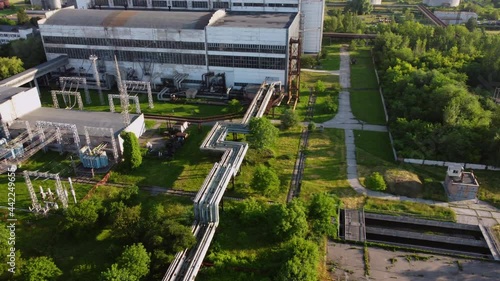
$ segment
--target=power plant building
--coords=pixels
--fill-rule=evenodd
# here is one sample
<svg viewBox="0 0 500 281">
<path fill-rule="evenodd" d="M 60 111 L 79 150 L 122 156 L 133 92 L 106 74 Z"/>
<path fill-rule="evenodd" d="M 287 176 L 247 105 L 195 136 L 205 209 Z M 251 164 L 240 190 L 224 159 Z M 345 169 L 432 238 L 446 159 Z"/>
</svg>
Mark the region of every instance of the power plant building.
<svg viewBox="0 0 500 281">
<path fill-rule="evenodd" d="M 171 11 L 89 10 L 61 9 L 45 19 L 39 21 L 40 31 L 43 41 L 46 55 L 49 60 L 66 53 L 69 58 L 69 67 L 85 73 L 90 77 L 92 72 L 89 56 L 94 55 L 98 57 L 99 73 L 115 76 L 114 55 L 118 59 L 121 72 L 126 72 L 126 79 L 135 80 L 150 81 L 154 84 L 161 84 L 163 79 L 182 74 L 186 75 L 185 83 L 201 83 L 203 74 L 208 72 L 225 73 L 227 87 L 247 83 L 260 84 L 269 76 L 286 83 L 289 63 L 289 40 L 299 38 L 300 18 L 297 13 L 245 13 L 221 10 L 213 11 Z"/>
<path fill-rule="evenodd" d="M 208 0 L 68 0 L 67 5 L 73 5 L 78 9 L 87 9 L 92 8 L 105 9 L 109 8 L 130 9 L 164 10 L 171 11 L 179 10 L 186 11 L 212 11 L 222 9 L 233 12 L 281 13 L 300 13 L 302 38 L 303 43 L 302 48 L 303 52 L 308 53 L 320 53 L 321 47 L 325 1 L 323 0 L 214 0 L 216 1 Z"/>
</svg>

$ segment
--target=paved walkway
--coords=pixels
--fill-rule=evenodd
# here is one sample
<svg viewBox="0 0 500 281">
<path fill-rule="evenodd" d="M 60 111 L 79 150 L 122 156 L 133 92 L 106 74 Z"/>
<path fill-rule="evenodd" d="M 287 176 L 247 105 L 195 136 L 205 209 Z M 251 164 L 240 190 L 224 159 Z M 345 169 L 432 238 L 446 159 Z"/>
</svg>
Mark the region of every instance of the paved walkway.
<svg viewBox="0 0 500 281">
<path fill-rule="evenodd" d="M 337 128 L 344 129 L 345 133 L 345 137 L 347 168 L 347 176 L 349 184 L 357 193 L 382 199 L 393 200 L 407 201 L 452 208 L 455 212 L 457 216 L 457 222 L 461 223 L 479 225 L 490 226 L 500 224 L 500 210 L 484 202 L 475 200 L 452 202 L 447 203 L 421 199 L 412 198 L 368 190 L 360 184 L 358 177 L 355 148 L 355 141 L 354 130 L 361 130 L 387 132 L 387 126 L 371 125 L 359 120 L 352 114 L 350 102 L 350 94 L 348 90 L 351 86 L 350 81 L 350 63 L 348 51 L 342 47 L 340 51 L 340 75 L 339 79 L 342 90 L 339 96 L 339 110 L 334 118 L 321 124 L 326 128 Z M 329 71 L 315 71 L 318 72 L 324 72 L 329 73 Z"/>
</svg>

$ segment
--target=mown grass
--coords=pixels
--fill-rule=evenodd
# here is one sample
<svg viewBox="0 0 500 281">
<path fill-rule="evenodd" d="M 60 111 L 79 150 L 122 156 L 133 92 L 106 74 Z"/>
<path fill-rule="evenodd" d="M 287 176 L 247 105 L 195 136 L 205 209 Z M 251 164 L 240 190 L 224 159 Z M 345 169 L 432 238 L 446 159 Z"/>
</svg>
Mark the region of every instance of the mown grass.
<svg viewBox="0 0 500 281">
<path fill-rule="evenodd" d="M 370 212 L 386 214 L 397 215 L 411 215 L 416 217 L 433 219 L 435 220 L 452 221 L 452 222 L 456 221 L 456 216 L 453 210 L 449 208 L 405 201 L 386 200 L 382 199 L 374 198 L 367 198 L 364 207 L 365 211 Z"/>
<path fill-rule="evenodd" d="M 172 160 L 147 157 L 143 157 L 143 162 L 141 166 L 135 170 L 131 171 L 126 171 L 119 169 L 113 171 L 110 177 L 110 182 L 138 185 L 158 186 L 161 187 L 192 191 L 197 191 L 200 187 L 204 179 L 209 172 L 215 162 L 220 159 L 220 155 L 214 154 L 202 153 L 198 148 L 211 127 L 202 126 L 201 129 L 193 128 L 188 129 L 189 136 L 186 140 L 184 145 L 176 152 Z"/>
<path fill-rule="evenodd" d="M 148 103 L 147 94 L 138 94 L 140 103 L 141 113 L 154 114 L 173 115 L 181 117 L 207 117 L 217 115 L 225 114 L 229 113 L 226 106 L 204 104 L 200 103 L 188 102 L 184 100 L 175 102 L 170 102 L 158 101 L 156 95 L 153 93 L 154 108 L 150 109 L 148 107 Z M 110 111 L 108 99 L 108 94 L 117 94 L 117 91 L 103 91 L 105 103 L 104 106 L 100 104 L 99 96 L 96 90 L 89 90 L 92 102 L 91 104 L 87 104 L 85 100 L 84 89 L 79 89 L 83 102 L 84 110 L 89 111 L 95 111 L 108 112 Z M 53 107 L 53 103 L 50 91 L 49 89 L 41 89 L 41 96 L 42 106 L 49 107 Z M 66 108 L 66 106 L 74 106 L 73 109 L 78 111 L 78 105 L 75 105 L 75 101 L 73 97 L 70 103 L 65 103 L 62 96 L 57 96 L 60 109 L 61 108 Z M 119 99 L 114 99 L 115 112 L 120 112 L 121 110 Z M 134 114 L 136 109 L 134 102 L 130 100 L 129 111 Z"/>
<path fill-rule="evenodd" d="M 370 50 L 368 47 L 361 47 L 356 50 L 350 52 L 350 58 L 356 58 L 356 63 L 351 65 L 351 89 L 367 89 L 372 90 L 376 92 L 378 88 L 378 82 L 377 82 Z"/>
<path fill-rule="evenodd" d="M 385 115 L 381 98 L 379 92 L 376 90 L 350 90 L 350 96 L 351 108 L 353 113 L 356 118 L 362 121 L 366 122 L 370 124 L 384 125 L 386 124 Z"/>
<path fill-rule="evenodd" d="M 301 73 L 301 82 L 300 101 L 296 107 L 296 111 L 303 121 L 306 119 L 308 105 L 308 101 L 310 93 L 310 88 L 315 89 L 316 82 L 319 80 L 323 81 L 326 87 L 326 91 L 323 93 L 316 93 L 316 102 L 314 108 L 314 116 L 311 122 L 320 123 L 330 120 L 335 116 L 336 112 L 329 112 L 325 110 L 326 101 L 329 97 L 329 95 L 336 95 L 336 94 L 334 89 L 338 88 L 339 82 L 339 76 L 323 73 L 309 72 L 303 71 Z M 333 102 L 338 105 L 338 98 L 334 98 Z"/>
<path fill-rule="evenodd" d="M 250 147 L 241 166 L 240 171 L 235 180 L 235 188 L 230 184 L 228 188 L 227 194 L 240 197 L 252 197 L 260 199 L 275 200 L 273 201 L 285 202 L 288 192 L 289 186 L 299 147 L 299 143 L 301 131 L 300 126 L 286 131 L 280 131 L 279 138 L 273 150 L 275 155 L 271 156 L 267 153 L 263 153 L 251 148 Z M 266 197 L 260 192 L 253 189 L 250 185 L 256 166 L 260 164 L 264 164 L 274 170 L 280 179 L 281 185 L 279 193 Z"/>
<path fill-rule="evenodd" d="M 326 192 L 335 194 L 342 199 L 344 205 L 354 207 L 359 204 L 362 197 L 355 192 L 349 185 L 347 181 L 347 172 L 344 137 L 344 131 L 339 129 L 326 129 L 322 132 L 318 130 L 310 134 L 306 162 L 302 183 L 300 197 L 306 200 L 310 199 L 314 193 Z"/>
<path fill-rule="evenodd" d="M 326 53 L 326 57 L 325 58 L 320 60 L 320 68 L 326 70 L 339 70 L 340 68 L 340 44 L 330 44 L 332 45 L 322 46 L 323 50 L 322 51 Z"/>
<path fill-rule="evenodd" d="M 420 180 L 423 184 L 423 188 L 422 193 L 417 195 L 417 197 L 427 199 L 441 201 L 448 201 L 443 187 L 441 183 L 444 179 L 446 169 L 441 168 L 442 171 L 429 170 L 426 166 L 421 166 L 395 163 L 391 145 L 390 144 L 388 133 L 384 132 L 356 131 L 355 133 L 356 156 L 358 167 L 358 174 L 361 184 L 365 185 L 365 179 L 374 172 L 379 172 L 383 176 L 388 169 L 396 169 L 405 170 L 417 174 Z"/>
<path fill-rule="evenodd" d="M 44 152 L 40 151 L 30 158 L 24 163 L 19 166 L 20 170 L 39 171 L 41 172 L 58 173 L 62 176 L 68 177 L 69 176 L 74 176 L 74 172 L 72 164 L 77 165 L 81 162 L 78 156 L 67 153 L 60 154 L 60 153 L 52 151 Z"/>
</svg>

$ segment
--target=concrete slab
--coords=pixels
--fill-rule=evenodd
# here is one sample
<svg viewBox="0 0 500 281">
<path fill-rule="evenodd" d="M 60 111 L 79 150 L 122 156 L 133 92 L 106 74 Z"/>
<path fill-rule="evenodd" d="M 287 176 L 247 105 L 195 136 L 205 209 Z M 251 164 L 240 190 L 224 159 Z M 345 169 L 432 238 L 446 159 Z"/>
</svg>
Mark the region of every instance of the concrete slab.
<svg viewBox="0 0 500 281">
<path fill-rule="evenodd" d="M 486 218 L 492 218 L 492 216 L 491 212 L 487 211 L 477 210 L 475 210 L 479 217 Z"/>
<path fill-rule="evenodd" d="M 461 208 L 453 207 L 452 208 L 458 216 L 459 215 L 476 216 L 477 214 L 475 210 Z"/>
<path fill-rule="evenodd" d="M 479 223 L 478 218 L 476 216 L 458 215 L 457 216 L 457 222 L 460 223 L 475 225 L 478 225 Z"/>
<path fill-rule="evenodd" d="M 499 223 L 498 222 L 496 219 L 492 218 L 479 218 L 479 222 L 483 225 L 489 227 L 489 226 L 493 226 Z"/>
<path fill-rule="evenodd" d="M 500 219 L 500 212 L 491 212 L 493 218 Z"/>
</svg>

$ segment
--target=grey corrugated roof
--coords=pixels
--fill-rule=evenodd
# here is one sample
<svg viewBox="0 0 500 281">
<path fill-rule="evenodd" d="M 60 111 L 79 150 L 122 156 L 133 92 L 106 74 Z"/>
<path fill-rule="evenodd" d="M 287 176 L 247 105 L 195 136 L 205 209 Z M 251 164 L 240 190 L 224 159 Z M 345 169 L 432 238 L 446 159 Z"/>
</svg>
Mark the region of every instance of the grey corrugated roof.
<svg viewBox="0 0 500 281">
<path fill-rule="evenodd" d="M 208 23 L 213 13 L 211 12 L 185 12 L 175 11 L 171 12 L 167 11 L 146 11 L 124 10 L 96 10 L 92 9 L 86 10 L 62 9 L 46 20 L 44 24 L 49 25 L 82 26 L 122 27 L 180 29 L 203 29 Z"/>
<path fill-rule="evenodd" d="M 297 15 L 296 13 L 278 13 L 236 12 L 228 12 L 224 17 L 216 21 L 212 26 L 237 27 L 264 28 L 288 28 Z"/>
</svg>

